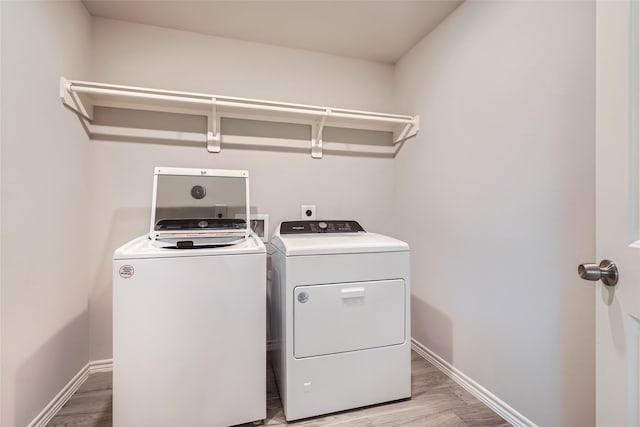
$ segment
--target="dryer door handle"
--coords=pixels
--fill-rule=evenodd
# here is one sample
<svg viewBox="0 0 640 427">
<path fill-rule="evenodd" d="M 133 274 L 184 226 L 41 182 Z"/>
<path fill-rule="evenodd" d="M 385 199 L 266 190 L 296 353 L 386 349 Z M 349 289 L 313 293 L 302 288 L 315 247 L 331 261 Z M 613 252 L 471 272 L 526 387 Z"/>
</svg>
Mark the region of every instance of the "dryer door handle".
<svg viewBox="0 0 640 427">
<path fill-rule="evenodd" d="M 356 287 L 352 288 L 344 288 L 340 291 L 342 300 L 343 299 L 352 298 L 357 298 L 364 297 L 365 295 L 365 288 L 363 287 Z"/>
</svg>

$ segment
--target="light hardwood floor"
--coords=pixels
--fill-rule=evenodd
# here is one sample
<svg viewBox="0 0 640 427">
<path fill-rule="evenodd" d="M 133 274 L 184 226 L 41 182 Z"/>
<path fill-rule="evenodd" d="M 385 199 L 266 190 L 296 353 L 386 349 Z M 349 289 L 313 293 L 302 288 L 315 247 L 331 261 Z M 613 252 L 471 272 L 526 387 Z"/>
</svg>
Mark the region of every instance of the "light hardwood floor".
<svg viewBox="0 0 640 427">
<path fill-rule="evenodd" d="M 367 407 L 294 422 L 288 425 L 304 427 L 337 426 L 341 427 L 396 426 L 434 426 L 505 427 L 511 425 L 467 392 L 419 355 L 412 351 L 412 399 Z M 47 427 L 108 427 L 112 426 L 111 372 L 92 374 L 49 423 Z M 281 426 L 286 425 L 272 370 L 268 367 L 267 378 L 267 418 L 264 425 L 271 426 Z"/>
</svg>

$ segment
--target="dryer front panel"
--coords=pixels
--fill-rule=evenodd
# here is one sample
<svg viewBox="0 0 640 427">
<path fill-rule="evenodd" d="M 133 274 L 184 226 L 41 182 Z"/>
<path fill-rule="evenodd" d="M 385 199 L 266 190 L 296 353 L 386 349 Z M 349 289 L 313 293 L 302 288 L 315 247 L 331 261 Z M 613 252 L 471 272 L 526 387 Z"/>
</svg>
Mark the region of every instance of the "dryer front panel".
<svg viewBox="0 0 640 427">
<path fill-rule="evenodd" d="M 300 286 L 295 287 L 293 294 L 294 320 L 294 358 L 304 358 L 402 344 L 406 340 L 405 321 L 405 282 L 401 279 Z"/>
</svg>

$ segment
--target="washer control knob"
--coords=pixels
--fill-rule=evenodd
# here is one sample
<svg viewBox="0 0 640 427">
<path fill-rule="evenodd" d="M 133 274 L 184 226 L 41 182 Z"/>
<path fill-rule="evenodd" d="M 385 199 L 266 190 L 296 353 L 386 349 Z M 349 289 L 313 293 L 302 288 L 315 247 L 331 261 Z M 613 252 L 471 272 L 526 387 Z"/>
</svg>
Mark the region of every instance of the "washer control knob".
<svg viewBox="0 0 640 427">
<path fill-rule="evenodd" d="M 328 228 L 328 224 L 326 222 L 322 221 L 318 223 L 318 226 L 320 230 L 326 230 Z"/>
</svg>

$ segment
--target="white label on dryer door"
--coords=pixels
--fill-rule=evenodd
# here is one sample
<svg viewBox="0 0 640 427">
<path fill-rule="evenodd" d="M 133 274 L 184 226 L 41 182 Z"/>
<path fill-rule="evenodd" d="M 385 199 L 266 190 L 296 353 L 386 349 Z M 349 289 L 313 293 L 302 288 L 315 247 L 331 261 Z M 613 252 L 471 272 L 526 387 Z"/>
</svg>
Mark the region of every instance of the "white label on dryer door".
<svg viewBox="0 0 640 427">
<path fill-rule="evenodd" d="M 392 345 L 401 344 L 405 342 L 405 284 L 403 279 L 319 285 L 299 286 L 294 289 L 294 357 L 300 358 L 345 352 Z"/>
</svg>

